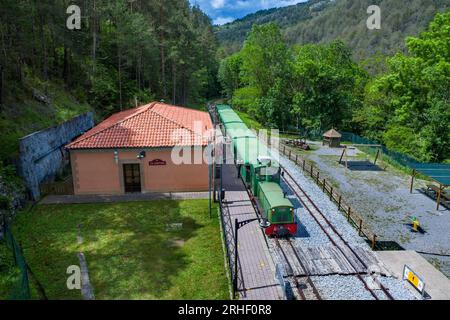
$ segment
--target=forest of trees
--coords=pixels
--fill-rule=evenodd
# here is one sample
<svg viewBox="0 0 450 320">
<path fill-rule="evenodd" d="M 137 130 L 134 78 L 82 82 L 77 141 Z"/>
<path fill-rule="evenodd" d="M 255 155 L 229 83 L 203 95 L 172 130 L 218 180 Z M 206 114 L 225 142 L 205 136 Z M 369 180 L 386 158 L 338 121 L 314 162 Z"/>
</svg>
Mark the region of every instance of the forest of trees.
<svg viewBox="0 0 450 320">
<path fill-rule="evenodd" d="M 190 7 L 188 0 L 126 1 L 88 0 L 80 1 L 82 20 L 82 30 L 70 30 L 66 28 L 66 20 L 69 16 L 66 11 L 72 1 L 62 0 L 25 1 L 3 0 L 0 18 L 1 53 L 0 64 L 3 76 L 2 97 L 11 93 L 15 86 L 23 81 L 27 72 L 36 73 L 42 80 L 63 79 L 67 89 L 80 89 L 87 94 L 86 98 L 96 108 L 115 109 L 128 106 L 136 96 L 139 101 L 148 101 L 150 97 L 162 98 L 184 105 L 189 102 L 216 94 L 217 86 L 214 79 L 217 68 L 215 57 L 216 43 L 210 19 L 197 7 Z"/>
<path fill-rule="evenodd" d="M 261 11 L 217 28 L 216 32 L 221 45 L 221 50 L 229 54 L 239 51 L 242 47 L 243 43 L 254 24 L 276 23 L 280 28 L 283 36 L 289 45 L 297 44 L 320 43 L 328 43 L 338 39 L 342 41 L 351 49 L 356 60 L 363 60 L 375 54 L 391 55 L 400 50 L 405 49 L 404 40 L 406 36 L 416 35 L 425 28 L 437 13 L 447 11 L 450 7 L 448 0 L 408 0 L 405 6 L 405 1 L 391 0 L 310 0 L 291 6 Z M 371 5 L 379 5 L 382 15 L 382 29 L 368 32 L 366 27 L 367 9 Z"/>
<path fill-rule="evenodd" d="M 0 14 L 0 127 L 3 138 L 0 159 L 10 160 L 17 156 L 18 138 L 32 132 L 58 123 L 86 110 L 94 110 L 99 121 L 114 112 L 156 99 L 180 105 L 203 105 L 207 99 L 217 96 L 219 91 L 217 79 L 218 63 L 216 57 L 217 44 L 210 19 L 196 6 L 191 6 L 188 0 L 86 0 L 80 1 L 58 0 L 2 0 Z M 81 30 L 69 30 L 65 24 L 70 15 L 67 10 L 71 4 L 79 4 L 82 19 Z"/>
<path fill-rule="evenodd" d="M 422 161 L 450 161 L 450 12 L 438 14 L 427 30 L 418 37 L 406 38 L 407 53 L 399 53 L 383 62 L 382 58 L 374 59 L 373 63 L 386 65 L 386 71 L 376 76 L 371 76 L 368 70 L 354 60 L 350 49 L 342 41 L 335 41 L 325 44 L 313 44 L 289 47 L 276 24 L 255 25 L 240 51 L 222 60 L 219 71 L 219 77 L 226 95 L 234 106 L 250 114 L 265 125 L 285 130 L 310 129 L 328 129 L 332 127 L 361 134 L 384 143 L 390 148 L 406 153 Z"/>
<path fill-rule="evenodd" d="M 400 39 L 402 35 L 423 30 L 422 25 L 445 6 L 445 1 L 412 0 L 402 15 L 395 15 L 400 5 L 394 0 L 377 0 L 386 14 L 382 24 L 384 29 L 375 31 L 374 37 L 368 37 L 364 19 L 356 17 L 367 17 L 363 1 L 341 0 L 337 1 L 313 0 L 296 6 L 260 12 L 215 30 L 208 16 L 187 0 L 55 0 L 3 0 L 0 10 L 0 131 L 2 135 L 0 162 L 13 163 L 18 156 L 18 139 L 27 134 L 61 122 L 88 110 L 94 110 L 98 121 L 114 112 L 156 99 L 187 106 L 199 106 L 223 93 L 236 105 L 267 125 L 284 129 L 334 127 L 355 132 L 383 142 L 389 146 L 427 161 L 441 161 L 449 159 L 448 100 L 448 38 L 448 14 L 436 18 L 429 31 L 418 38 Z M 70 30 L 66 27 L 67 9 L 72 3 L 81 6 L 82 21 L 81 30 Z M 253 28 L 241 50 L 229 55 L 235 48 L 227 47 L 227 40 L 240 44 L 253 24 Z M 356 48 L 369 48 L 362 60 Z M 399 54 L 390 59 L 385 59 L 395 47 Z M 430 46 L 439 46 L 433 50 L 437 55 L 429 55 Z M 274 19 L 277 24 L 259 24 Z M 338 21 L 347 28 L 337 28 Z M 376 48 L 386 48 L 378 55 Z"/>
</svg>

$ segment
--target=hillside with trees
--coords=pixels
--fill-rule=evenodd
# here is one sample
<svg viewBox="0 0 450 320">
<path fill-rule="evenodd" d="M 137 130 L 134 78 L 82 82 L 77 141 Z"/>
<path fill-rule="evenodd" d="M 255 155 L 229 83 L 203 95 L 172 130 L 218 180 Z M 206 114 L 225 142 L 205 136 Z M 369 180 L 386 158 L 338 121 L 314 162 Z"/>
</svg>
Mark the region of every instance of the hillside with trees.
<svg viewBox="0 0 450 320">
<path fill-rule="evenodd" d="M 417 37 L 408 37 L 405 42 L 406 52 L 399 52 L 392 58 L 380 58 L 380 63 L 386 66 L 386 71 L 376 76 L 371 76 L 353 57 L 352 50 L 339 40 L 323 44 L 313 44 L 289 46 L 278 26 L 273 23 L 254 26 L 240 51 L 222 60 L 219 71 L 219 78 L 224 89 L 224 93 L 235 107 L 245 112 L 266 126 L 283 130 L 323 130 L 332 127 L 361 134 L 384 143 L 390 148 L 410 155 L 420 161 L 450 161 L 450 12 L 436 16 L 427 29 Z"/>
<path fill-rule="evenodd" d="M 400 50 L 405 50 L 404 39 L 408 36 L 414 36 L 424 29 L 438 12 L 443 12 L 449 8 L 449 3 L 445 0 L 413 0 L 409 1 L 387 0 L 310 0 L 307 2 L 282 8 L 260 11 L 228 24 L 217 27 L 216 32 L 223 51 L 227 55 L 238 51 L 242 48 L 244 41 L 254 25 L 272 22 L 278 25 L 284 38 L 288 44 L 328 43 L 338 39 L 348 46 L 357 60 L 363 60 L 375 54 L 391 55 Z M 382 18 L 381 30 L 367 30 L 366 21 L 368 17 L 367 9 L 371 4 L 380 6 Z"/>
<path fill-rule="evenodd" d="M 81 9 L 81 30 L 70 30 L 65 26 L 70 14 L 66 12 L 72 2 L 67 0 L 49 1 L 25 1 L 3 0 L 0 12 L 0 128 L 2 135 L 2 147 L 0 153 L 0 161 L 11 163 L 17 157 L 18 138 L 37 130 L 56 124 L 88 110 L 94 110 L 98 119 L 103 119 L 108 114 L 156 99 L 162 99 L 180 105 L 195 105 L 217 95 L 218 89 L 216 78 L 218 64 L 215 58 L 217 44 L 210 19 L 196 6 L 192 7 L 187 0 L 126 1 L 88 0 L 79 2 Z"/>
</svg>

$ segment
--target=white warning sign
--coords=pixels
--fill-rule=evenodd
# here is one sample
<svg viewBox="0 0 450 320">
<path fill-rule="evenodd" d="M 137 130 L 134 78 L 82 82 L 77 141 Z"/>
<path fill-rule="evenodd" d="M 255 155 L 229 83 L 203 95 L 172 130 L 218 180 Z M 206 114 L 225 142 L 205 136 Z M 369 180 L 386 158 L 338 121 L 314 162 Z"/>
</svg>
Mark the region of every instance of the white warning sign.
<svg viewBox="0 0 450 320">
<path fill-rule="evenodd" d="M 425 283 L 409 266 L 405 265 L 403 275 L 403 279 L 406 280 L 414 286 L 420 293 L 424 294 L 425 290 Z"/>
</svg>

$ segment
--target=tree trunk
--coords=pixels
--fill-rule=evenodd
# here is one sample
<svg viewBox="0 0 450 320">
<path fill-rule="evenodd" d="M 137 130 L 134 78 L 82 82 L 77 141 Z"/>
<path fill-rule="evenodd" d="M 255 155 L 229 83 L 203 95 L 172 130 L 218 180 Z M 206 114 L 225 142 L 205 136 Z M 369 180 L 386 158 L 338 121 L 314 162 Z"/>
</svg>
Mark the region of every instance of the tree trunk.
<svg viewBox="0 0 450 320">
<path fill-rule="evenodd" d="M 173 85 L 172 102 L 174 104 L 176 104 L 176 91 L 177 87 L 176 86 L 177 82 L 176 73 L 176 65 L 174 61 L 172 63 L 172 79 Z"/>
<path fill-rule="evenodd" d="M 121 51 L 119 46 L 118 51 L 118 68 L 119 86 L 119 99 L 120 111 L 124 110 L 123 109 L 122 96 L 122 87 L 121 70 Z"/>
<path fill-rule="evenodd" d="M 96 7 L 96 0 L 93 0 L 93 8 L 92 27 L 93 36 L 92 51 L 92 61 L 93 63 L 92 70 L 94 76 L 96 69 L 96 58 L 97 38 L 97 26 Z"/>
<path fill-rule="evenodd" d="M 163 97 L 166 97 L 167 95 L 166 77 L 165 72 L 165 67 L 166 69 L 165 62 L 165 58 L 164 47 L 162 44 L 161 49 L 161 78 L 163 89 Z"/>
<path fill-rule="evenodd" d="M 44 80 L 48 81 L 48 59 L 46 42 L 44 30 L 44 18 L 41 14 L 40 25 L 41 39 L 43 54 L 43 64 L 42 68 L 43 76 Z"/>
<path fill-rule="evenodd" d="M 69 85 L 69 50 L 65 44 L 64 47 L 64 52 L 63 71 L 63 75 L 64 83 L 67 85 Z"/>
<path fill-rule="evenodd" d="M 187 92 L 188 90 L 187 85 L 186 72 L 187 71 L 183 70 L 182 75 L 182 100 L 181 104 L 182 106 L 186 106 L 187 104 Z"/>
<path fill-rule="evenodd" d="M 167 95 L 166 76 L 165 72 L 166 66 L 166 60 L 164 42 L 165 42 L 164 31 L 161 29 L 159 33 L 160 56 L 161 64 L 161 79 L 163 95 L 164 99 Z M 159 14 L 159 22 L 160 28 L 163 24 L 163 19 L 164 21 L 163 12 L 163 5 L 160 5 Z"/>
<path fill-rule="evenodd" d="M 0 107 L 3 103 L 3 82 L 4 72 L 3 65 L 0 65 Z"/>
</svg>

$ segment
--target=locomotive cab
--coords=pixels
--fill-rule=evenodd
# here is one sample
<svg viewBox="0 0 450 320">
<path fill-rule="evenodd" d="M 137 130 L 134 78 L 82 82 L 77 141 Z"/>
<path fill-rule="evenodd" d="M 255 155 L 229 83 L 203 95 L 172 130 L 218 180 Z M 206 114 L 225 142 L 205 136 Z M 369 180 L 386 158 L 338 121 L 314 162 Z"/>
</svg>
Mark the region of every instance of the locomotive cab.
<svg viewBox="0 0 450 320">
<path fill-rule="evenodd" d="M 275 182 L 268 182 L 264 181 L 258 183 L 258 196 L 261 206 L 263 209 L 263 217 L 267 219 L 271 223 L 270 227 L 266 229 L 266 234 L 270 235 L 283 236 L 296 234 L 297 226 L 295 222 L 295 217 L 294 208 L 290 200 L 284 197 L 281 187 Z"/>
<path fill-rule="evenodd" d="M 279 184 L 280 181 L 281 169 L 277 163 L 273 161 L 269 158 L 262 160 L 258 157 L 258 164 L 254 166 L 253 170 L 254 174 L 252 184 L 252 192 L 258 197 L 258 184 L 261 182 L 273 182 Z"/>
</svg>

